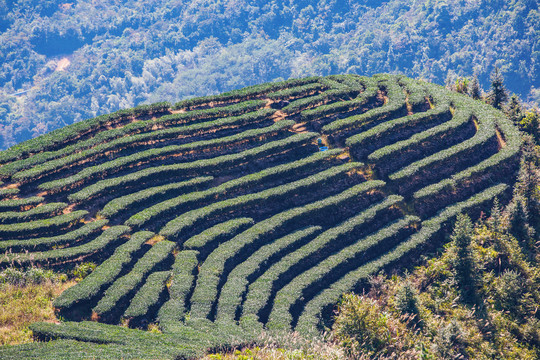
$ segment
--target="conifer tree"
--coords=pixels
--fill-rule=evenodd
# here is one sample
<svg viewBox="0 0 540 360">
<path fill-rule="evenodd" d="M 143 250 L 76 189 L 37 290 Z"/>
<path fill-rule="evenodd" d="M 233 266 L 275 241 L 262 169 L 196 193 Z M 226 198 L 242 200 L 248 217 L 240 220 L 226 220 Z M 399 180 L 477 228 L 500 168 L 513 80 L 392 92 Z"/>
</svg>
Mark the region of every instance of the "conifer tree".
<svg viewBox="0 0 540 360">
<path fill-rule="evenodd" d="M 509 102 L 506 108 L 506 114 L 508 115 L 509 119 L 513 121 L 516 126 L 520 124 L 524 116 L 523 111 L 519 97 L 515 94 L 514 93 L 511 97 Z"/>
<path fill-rule="evenodd" d="M 476 286 L 477 286 L 475 266 L 471 245 L 473 233 L 473 227 L 470 218 L 466 215 L 459 214 L 457 218 L 451 238 L 455 247 L 455 255 L 452 259 L 452 266 L 455 280 L 461 292 L 464 302 L 470 303 L 474 303 L 476 299 Z"/>
<path fill-rule="evenodd" d="M 418 296 L 416 290 L 410 282 L 407 282 L 397 290 L 395 299 L 396 303 L 396 307 L 402 314 L 417 315 L 419 314 L 418 303 Z"/>
<path fill-rule="evenodd" d="M 509 227 L 510 233 L 521 243 L 523 247 L 530 255 L 534 245 L 532 242 L 534 231 L 529 224 L 529 215 L 525 205 L 525 199 L 516 192 L 513 199 L 509 206 L 509 221 L 510 219 Z"/>
<path fill-rule="evenodd" d="M 477 100 L 481 99 L 482 95 L 482 93 L 478 79 L 476 75 L 475 75 L 472 80 L 470 86 L 469 94 L 473 99 Z"/>
<path fill-rule="evenodd" d="M 540 170 L 536 167 L 537 158 L 534 141 L 531 136 L 524 136 L 524 141 L 522 149 L 522 156 L 518 178 L 515 187 L 515 191 L 518 196 L 523 199 L 528 216 L 529 222 L 535 225 L 536 230 L 539 230 L 540 226 L 538 224 L 540 217 Z"/>
<path fill-rule="evenodd" d="M 487 224 L 490 230 L 497 233 L 501 233 L 503 228 L 503 224 L 502 213 L 500 205 L 498 198 L 495 198 L 491 212 L 490 218 L 488 219 Z"/>
<path fill-rule="evenodd" d="M 503 104 L 507 101 L 508 97 L 507 92 L 504 85 L 504 80 L 502 75 L 498 67 L 495 68 L 491 75 L 491 87 L 490 92 L 488 98 L 491 105 L 497 109 L 502 109 Z"/>
</svg>

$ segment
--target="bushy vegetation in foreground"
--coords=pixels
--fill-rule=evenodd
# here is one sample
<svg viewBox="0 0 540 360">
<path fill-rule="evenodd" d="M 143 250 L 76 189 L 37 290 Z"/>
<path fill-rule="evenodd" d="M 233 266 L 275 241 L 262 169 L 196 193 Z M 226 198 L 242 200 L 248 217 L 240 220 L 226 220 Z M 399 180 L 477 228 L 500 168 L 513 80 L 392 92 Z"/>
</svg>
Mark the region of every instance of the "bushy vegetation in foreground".
<svg viewBox="0 0 540 360">
<path fill-rule="evenodd" d="M 244 347 L 231 352 L 218 352 L 208 355 L 203 359 L 337 359 L 342 358 L 365 359 L 537 359 L 540 355 L 540 320 L 537 310 L 540 305 L 540 250 L 537 243 L 540 226 L 538 214 L 540 199 L 540 175 L 538 171 L 540 148 L 527 148 L 525 152 L 521 169 L 520 181 L 516 184 L 512 201 L 505 207 L 495 204 L 489 217 L 483 217 L 473 224 L 469 217 L 462 215 L 457 218 L 448 243 L 437 257 L 424 259 L 421 265 L 403 274 L 380 273 L 370 278 L 366 293 L 344 295 L 337 306 L 334 323 L 328 328 L 323 340 L 304 340 L 273 342 L 268 337 L 259 340 L 258 347 Z"/>
<path fill-rule="evenodd" d="M 86 263 L 76 267 L 70 276 L 36 267 L 31 267 L 24 270 L 10 267 L 0 271 L 0 345 L 11 345 L 33 342 L 32 332 L 27 326 L 37 321 L 58 321 L 51 302 L 66 289 L 73 286 L 75 282 L 74 278 L 79 280 L 86 275 L 95 264 Z"/>
<path fill-rule="evenodd" d="M 295 330 L 304 337 L 317 336 L 332 324 L 332 309 L 345 293 L 362 290 L 379 272 L 402 269 L 447 241 L 445 237 L 459 214 L 469 214 L 474 220 L 490 209 L 496 197 L 505 205 L 511 199 L 523 143 L 517 127 L 494 107 L 432 84 L 400 76 L 381 74 L 369 78 L 355 75 L 337 75 L 263 84 L 219 95 L 171 104 L 160 103 L 82 122 L 26 142 L 0 153 L 0 234 L 0 267 L 69 269 L 84 261 L 97 263 L 94 271 L 84 277 L 90 268 L 79 269 L 81 281 L 53 301 L 60 323 L 38 322 L 29 325 L 36 343 L 0 349 L 0 357 L 55 358 L 195 358 L 217 348 L 231 349 L 254 343 L 262 331 L 278 337 Z M 521 215 L 511 222 L 514 234 L 532 239 L 531 221 L 539 212 L 529 202 L 513 200 L 512 212 Z M 468 293 L 474 293 L 466 265 L 460 267 L 459 285 Z M 471 259 L 467 235 L 456 236 L 463 248 L 458 258 Z M 405 301 L 398 308 L 422 311 L 414 302 Z M 520 185 L 532 200 L 535 187 Z M 403 291 L 408 296 L 415 292 L 411 287 Z"/>
</svg>

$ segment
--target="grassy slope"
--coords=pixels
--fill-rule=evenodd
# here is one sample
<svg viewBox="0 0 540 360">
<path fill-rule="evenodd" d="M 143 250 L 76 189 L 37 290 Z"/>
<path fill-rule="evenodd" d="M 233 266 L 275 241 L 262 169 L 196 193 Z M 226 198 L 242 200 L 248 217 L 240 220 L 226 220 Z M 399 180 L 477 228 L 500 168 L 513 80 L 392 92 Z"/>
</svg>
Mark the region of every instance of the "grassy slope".
<svg viewBox="0 0 540 360">
<path fill-rule="evenodd" d="M 38 321 L 55 322 L 59 321 L 55 315 L 52 303 L 54 299 L 66 289 L 75 284 L 75 281 L 62 282 L 58 283 L 48 281 L 40 284 L 17 285 L 5 284 L 0 284 L 0 345 L 12 345 L 33 342 L 32 333 L 28 328 L 28 325 Z"/>
<path fill-rule="evenodd" d="M 261 341 L 261 348 L 246 347 L 235 351 L 210 354 L 203 359 L 241 360 L 248 359 L 338 359 L 347 356 L 356 359 L 396 359 L 430 359 L 537 359 L 540 355 L 540 330 L 537 310 L 540 306 L 540 252 L 537 247 L 532 251 L 524 240 L 510 236 L 508 228 L 496 232 L 488 221 L 479 221 L 471 235 L 473 239 L 471 248 L 478 277 L 478 285 L 475 289 L 477 300 L 475 304 L 465 301 L 455 280 L 453 264 L 456 257 L 456 247 L 454 243 L 448 244 L 439 256 L 426 261 L 409 274 L 388 276 L 382 275 L 372 278 L 370 291 L 364 295 L 346 295 L 341 305 L 333 329 L 327 334 L 326 341 L 308 340 L 277 344 L 267 340 Z M 405 284 L 411 284 L 419 313 L 412 318 L 400 310 L 399 302 Z"/>
</svg>

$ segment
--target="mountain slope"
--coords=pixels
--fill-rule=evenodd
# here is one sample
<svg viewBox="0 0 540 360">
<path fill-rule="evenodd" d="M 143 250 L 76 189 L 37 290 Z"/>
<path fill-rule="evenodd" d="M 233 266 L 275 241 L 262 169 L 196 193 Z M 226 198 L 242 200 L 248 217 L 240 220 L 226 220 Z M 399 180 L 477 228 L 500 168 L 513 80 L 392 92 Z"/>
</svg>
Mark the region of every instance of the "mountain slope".
<svg viewBox="0 0 540 360">
<path fill-rule="evenodd" d="M 264 327 L 270 331 L 318 332 L 342 294 L 360 288 L 371 274 L 409 264 L 428 247 L 439 244 L 449 223 L 462 211 L 476 216 L 497 197 L 505 200 L 514 181 L 520 144 L 519 132 L 503 114 L 484 104 L 434 85 L 399 76 L 378 75 L 371 78 L 354 75 L 320 76 L 259 85 L 219 95 L 182 101 L 172 106 L 162 103 L 122 111 L 71 125 L 1 152 L 0 248 L 7 252 L 0 263 L 56 265 L 91 259 L 101 263 L 91 275 L 56 299 L 55 306 L 66 322 L 59 325 L 40 323 L 31 326 L 37 340 L 65 339 L 56 342 L 1 349 L 2 356 L 71 358 L 89 356 L 167 358 L 198 355 L 210 347 L 251 341 Z M 115 326 L 121 324 L 140 329 L 155 321 L 162 335 Z M 89 350 L 88 343 L 105 344 Z"/>
</svg>

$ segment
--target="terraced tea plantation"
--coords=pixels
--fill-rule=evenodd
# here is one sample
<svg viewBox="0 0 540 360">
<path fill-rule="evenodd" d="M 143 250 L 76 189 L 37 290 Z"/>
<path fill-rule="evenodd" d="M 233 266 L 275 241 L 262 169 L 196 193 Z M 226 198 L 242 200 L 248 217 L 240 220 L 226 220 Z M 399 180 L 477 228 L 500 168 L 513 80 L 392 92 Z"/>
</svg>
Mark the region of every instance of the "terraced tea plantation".
<svg viewBox="0 0 540 360">
<path fill-rule="evenodd" d="M 455 216 L 463 211 L 477 217 L 496 197 L 506 198 L 517 171 L 520 142 L 517 130 L 498 110 L 438 86 L 398 76 L 378 75 L 371 78 L 350 75 L 308 78 L 255 86 L 219 95 L 183 101 L 173 105 L 165 103 L 143 106 L 80 122 L 0 152 L 0 249 L 5 253 L 0 264 L 65 266 L 72 262 L 94 261 L 100 264 L 90 275 L 56 299 L 54 305 L 64 321 L 60 324 L 38 323 L 31 326 L 35 337 L 43 342 L 0 349 L 0 358 L 187 358 L 206 353 L 206 349 L 249 342 L 263 330 L 315 332 L 327 325 L 334 305 L 343 293 L 361 289 L 370 275 L 414 262 L 430 246 L 440 245 Z M 161 331 L 145 331 L 150 323 Z"/>
</svg>

